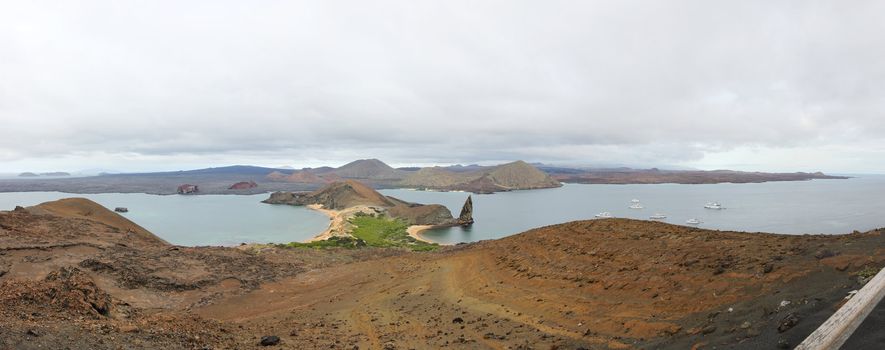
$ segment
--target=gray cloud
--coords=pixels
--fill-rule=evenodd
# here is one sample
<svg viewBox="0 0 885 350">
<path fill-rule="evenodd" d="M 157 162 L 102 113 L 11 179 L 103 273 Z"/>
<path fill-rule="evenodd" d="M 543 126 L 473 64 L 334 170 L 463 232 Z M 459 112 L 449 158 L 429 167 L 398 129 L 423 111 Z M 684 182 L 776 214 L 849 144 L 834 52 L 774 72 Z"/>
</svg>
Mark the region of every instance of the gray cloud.
<svg viewBox="0 0 885 350">
<path fill-rule="evenodd" d="M 885 27 L 877 16 L 885 11 L 883 2 L 861 1 L 844 4 L 810 1 L 716 3 L 703 1 L 535 2 L 525 1 L 365 2 L 353 1 L 163 2 L 122 3 L 109 1 L 78 3 L 29 1 L 0 4 L 0 160 L 10 169 L 49 162 L 71 167 L 82 161 L 134 164 L 198 164 L 200 159 L 222 162 L 272 162 L 303 163 L 346 160 L 350 157 L 381 157 L 393 163 L 438 163 L 504 160 L 518 158 L 569 163 L 677 164 L 704 167 L 729 165 L 781 170 L 780 160 L 765 157 L 766 151 L 811 154 L 826 149 L 832 157 L 863 154 L 855 163 L 832 162 L 816 157 L 793 166 L 834 171 L 885 171 L 869 164 L 885 164 L 885 117 Z M 752 149 L 762 153 L 750 159 L 733 158 Z"/>
</svg>

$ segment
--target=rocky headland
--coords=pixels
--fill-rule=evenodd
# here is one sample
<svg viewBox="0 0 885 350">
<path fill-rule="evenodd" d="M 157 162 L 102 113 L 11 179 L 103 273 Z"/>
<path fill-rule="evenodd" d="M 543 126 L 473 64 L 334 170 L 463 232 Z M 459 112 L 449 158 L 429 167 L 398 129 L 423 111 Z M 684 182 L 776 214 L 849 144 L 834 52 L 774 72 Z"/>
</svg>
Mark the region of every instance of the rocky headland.
<svg viewBox="0 0 885 350">
<path fill-rule="evenodd" d="M 456 219 L 446 206 L 435 204 L 421 204 L 408 202 L 389 196 L 385 196 L 361 182 L 353 180 L 346 180 L 329 184 L 318 190 L 310 192 L 274 192 L 263 203 L 302 206 L 307 206 L 313 209 L 320 210 L 330 216 L 332 222 L 328 229 L 313 239 L 320 240 L 338 236 L 350 237 L 354 225 L 349 224 L 352 218 L 359 215 L 383 215 L 397 220 L 401 220 L 410 226 L 420 226 L 424 229 L 449 226 L 468 225 L 473 223 L 472 210 L 472 201 L 469 196 L 460 216 Z M 413 237 L 420 239 L 418 232 L 413 230 Z"/>
</svg>

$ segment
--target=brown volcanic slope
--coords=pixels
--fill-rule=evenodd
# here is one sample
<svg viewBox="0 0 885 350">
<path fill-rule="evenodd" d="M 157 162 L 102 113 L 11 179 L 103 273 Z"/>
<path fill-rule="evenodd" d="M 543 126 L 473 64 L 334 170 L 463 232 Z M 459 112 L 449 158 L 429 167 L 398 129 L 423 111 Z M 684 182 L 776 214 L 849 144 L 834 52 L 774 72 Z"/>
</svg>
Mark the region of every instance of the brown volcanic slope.
<svg viewBox="0 0 885 350">
<path fill-rule="evenodd" d="M 33 214 L 48 214 L 56 216 L 81 219 L 85 219 L 104 224 L 109 227 L 119 229 L 144 241 L 153 241 L 166 243 L 145 229 L 124 217 L 90 200 L 83 198 L 68 198 L 44 203 L 26 209 Z"/>
<path fill-rule="evenodd" d="M 448 248 L 436 253 L 411 253 L 384 249 L 320 250 L 267 248 L 191 248 L 150 245 L 143 247 L 114 245 L 122 239 L 111 232 L 99 235 L 102 245 L 45 247 L 67 240 L 67 236 L 84 237 L 108 227 L 87 220 L 18 212 L 0 213 L 0 348 L 256 348 L 260 336 L 275 335 L 282 339 L 277 348 L 296 349 L 384 349 L 517 349 L 691 348 L 774 348 L 779 339 L 794 345 L 831 314 L 847 292 L 860 287 L 858 270 L 885 265 L 885 236 L 883 231 L 839 236 L 791 236 L 710 231 L 659 223 L 618 219 L 574 222 L 540 228 L 504 239 Z M 31 241 L 43 241 L 40 248 L 25 248 Z M 56 232 L 58 242 L 46 234 Z"/>
<path fill-rule="evenodd" d="M 472 173 L 459 173 L 448 170 L 442 167 L 425 167 L 409 175 L 401 181 L 401 185 L 409 187 L 447 188 L 458 184 L 468 182 L 477 177 Z"/>
<path fill-rule="evenodd" d="M 263 202 L 273 204 L 305 205 L 314 204 L 319 204 L 328 209 L 340 210 L 361 205 L 369 206 L 388 207 L 393 207 L 396 203 L 373 189 L 358 181 L 352 180 L 347 180 L 329 184 L 318 190 L 307 193 L 301 193 L 279 192 L 273 193 L 270 198 Z"/>
<path fill-rule="evenodd" d="M 515 189 L 528 189 L 558 187 L 562 185 L 559 182 L 553 179 L 547 174 L 543 172 L 531 165 L 523 161 L 518 161 L 497 166 L 488 173 L 488 177 L 497 184 L 506 188 Z"/>
</svg>

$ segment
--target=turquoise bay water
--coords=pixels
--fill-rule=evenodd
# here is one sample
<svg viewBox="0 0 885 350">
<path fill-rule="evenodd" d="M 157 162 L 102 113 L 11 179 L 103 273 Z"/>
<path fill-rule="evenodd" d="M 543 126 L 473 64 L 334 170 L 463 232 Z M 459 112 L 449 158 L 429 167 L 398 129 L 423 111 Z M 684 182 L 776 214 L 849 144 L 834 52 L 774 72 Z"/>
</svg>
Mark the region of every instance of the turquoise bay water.
<svg viewBox="0 0 885 350">
<path fill-rule="evenodd" d="M 793 234 L 814 233 L 834 234 L 868 230 L 885 226 L 885 176 L 864 176 L 845 180 L 822 180 L 752 184 L 681 185 L 675 184 L 641 185 L 588 185 L 570 184 L 554 189 L 509 192 L 486 195 L 473 195 L 476 224 L 468 228 L 451 228 L 426 231 L 424 237 L 442 243 L 466 242 L 503 237 L 537 227 L 575 220 L 592 219 L 596 213 L 607 211 L 616 217 L 644 219 L 655 213 L 665 214 L 669 223 L 684 224 L 689 217 L 701 220 L 700 228 Z M 259 203 L 267 194 L 244 196 L 236 195 L 163 196 L 140 194 L 96 194 L 84 195 L 53 192 L 0 193 L 0 210 L 10 210 L 16 205 L 28 206 L 65 197 L 87 197 L 109 208 L 121 206 L 130 208 L 130 212 L 123 215 L 172 243 L 182 245 L 233 245 L 243 242 L 286 242 L 306 240 L 323 231 L 329 224 L 328 217 L 306 208 Z M 457 216 L 468 194 L 459 192 L 426 192 L 401 189 L 380 191 L 407 201 L 444 204 Z M 719 202 L 727 209 L 715 210 L 704 209 L 703 204 L 713 201 Z M 639 199 L 645 208 L 640 210 L 627 208 L 633 198 Z"/>
<path fill-rule="evenodd" d="M 16 205 L 29 206 L 62 198 L 77 197 L 88 198 L 112 210 L 116 207 L 127 207 L 130 212 L 121 214 L 160 237 L 173 244 L 190 246 L 205 245 L 234 245 L 244 242 L 248 243 L 289 242 L 306 240 L 325 230 L 329 224 L 329 219 L 324 214 L 302 207 L 275 205 L 260 203 L 269 195 L 209 195 L 189 196 L 175 195 L 165 196 L 127 193 L 89 194 L 72 194 L 56 192 L 15 192 L 0 194 L 0 210 L 12 210 Z"/>
<path fill-rule="evenodd" d="M 833 234 L 848 233 L 854 230 L 864 231 L 885 226 L 885 176 L 866 176 L 844 180 L 822 180 L 749 184 L 682 185 L 676 184 L 632 185 L 592 185 L 566 184 L 562 188 L 499 193 L 488 195 L 473 195 L 475 224 L 468 228 L 459 227 L 424 231 L 423 237 L 441 243 L 467 242 L 502 237 L 537 227 L 576 220 L 591 219 L 598 213 L 606 211 L 617 217 L 645 219 L 658 212 L 667 215 L 666 223 L 683 224 L 692 217 L 702 221 L 699 228 L 792 234 L 817 233 Z M 396 189 L 381 191 L 385 194 L 418 203 L 438 203 L 446 206 L 457 216 L 468 193 L 448 192 L 428 192 Z M 727 209 L 717 210 L 704 209 L 703 204 L 716 201 Z M 639 199 L 645 209 L 630 209 L 631 199 Z"/>
</svg>

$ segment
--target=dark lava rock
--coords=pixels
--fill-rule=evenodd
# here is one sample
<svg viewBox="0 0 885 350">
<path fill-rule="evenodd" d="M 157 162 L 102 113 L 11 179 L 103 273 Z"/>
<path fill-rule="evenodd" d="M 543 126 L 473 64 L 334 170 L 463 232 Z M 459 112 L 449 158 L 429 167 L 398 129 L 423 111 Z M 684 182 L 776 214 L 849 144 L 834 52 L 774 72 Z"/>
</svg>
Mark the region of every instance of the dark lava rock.
<svg viewBox="0 0 885 350">
<path fill-rule="evenodd" d="M 778 328 L 778 332 L 782 333 L 790 329 L 796 325 L 799 321 L 799 317 L 792 313 L 788 315 L 779 323 L 777 330 Z"/>
<path fill-rule="evenodd" d="M 280 340 L 280 338 L 276 336 L 263 336 L 261 339 L 259 344 L 262 346 L 273 346 L 279 344 Z"/>
<path fill-rule="evenodd" d="M 29 329 L 26 333 L 26 335 L 31 336 L 37 337 L 41 335 L 37 332 L 37 331 L 33 329 Z"/>
<path fill-rule="evenodd" d="M 461 317 L 457 317 L 452 320 L 452 323 L 463 323 L 464 321 Z"/>
<path fill-rule="evenodd" d="M 716 326 L 711 325 L 704 327 L 701 331 L 701 333 L 705 334 L 709 334 L 715 332 L 717 328 Z"/>
<path fill-rule="evenodd" d="M 836 253 L 828 249 L 824 249 L 817 251 L 814 255 L 814 257 L 818 259 L 823 259 L 829 257 L 835 256 L 837 254 Z"/>
<path fill-rule="evenodd" d="M 458 219 L 458 224 L 464 226 L 470 225 L 474 223 L 473 214 L 473 205 L 471 196 L 469 195 L 463 206 Z"/>
</svg>

